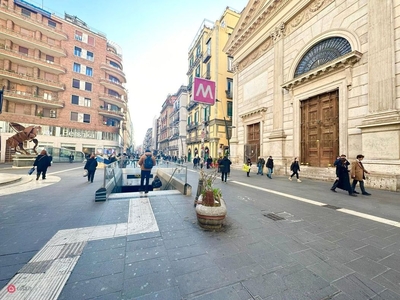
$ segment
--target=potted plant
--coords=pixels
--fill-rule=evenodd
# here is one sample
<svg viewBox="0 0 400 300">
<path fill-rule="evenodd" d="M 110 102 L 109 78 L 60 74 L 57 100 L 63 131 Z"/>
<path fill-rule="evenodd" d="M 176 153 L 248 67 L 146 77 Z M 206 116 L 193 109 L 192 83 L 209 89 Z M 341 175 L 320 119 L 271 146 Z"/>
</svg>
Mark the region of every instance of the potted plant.
<svg viewBox="0 0 400 300">
<path fill-rule="evenodd" d="M 202 228 L 209 229 L 218 229 L 222 227 L 223 221 L 225 219 L 227 211 L 225 203 L 223 199 L 221 189 L 215 188 L 213 184 L 218 175 L 217 169 L 213 169 L 210 173 L 202 169 L 199 175 L 199 187 L 200 191 L 199 196 L 196 202 L 196 213 L 199 224 Z"/>
</svg>

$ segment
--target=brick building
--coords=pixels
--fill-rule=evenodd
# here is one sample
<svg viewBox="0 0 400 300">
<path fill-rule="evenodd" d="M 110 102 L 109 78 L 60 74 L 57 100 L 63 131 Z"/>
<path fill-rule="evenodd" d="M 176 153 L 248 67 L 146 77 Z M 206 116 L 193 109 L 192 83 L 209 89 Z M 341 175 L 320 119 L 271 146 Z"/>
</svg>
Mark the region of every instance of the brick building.
<svg viewBox="0 0 400 300">
<path fill-rule="evenodd" d="M 124 132 L 132 129 L 127 111 L 127 91 L 124 86 L 126 79 L 123 70 L 121 47 L 106 38 L 105 34 L 91 29 L 86 23 L 75 16 L 67 14 L 62 18 L 22 0 L 0 0 L 0 83 L 4 90 L 3 112 L 0 116 L 1 138 L 1 162 L 10 161 L 14 150 L 6 146 L 6 139 L 16 133 L 9 127 L 9 122 L 17 122 L 24 126 L 39 125 L 43 128 L 38 137 L 40 147 L 58 147 L 90 153 L 124 152 L 132 147 L 131 133 Z"/>
</svg>

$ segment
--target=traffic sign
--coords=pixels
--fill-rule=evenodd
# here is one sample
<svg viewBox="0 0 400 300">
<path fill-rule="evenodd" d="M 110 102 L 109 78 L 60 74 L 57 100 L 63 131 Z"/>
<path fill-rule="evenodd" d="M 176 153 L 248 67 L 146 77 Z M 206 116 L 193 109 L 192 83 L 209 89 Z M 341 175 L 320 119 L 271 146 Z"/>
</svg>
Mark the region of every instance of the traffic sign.
<svg viewBox="0 0 400 300">
<path fill-rule="evenodd" d="M 196 77 L 194 80 L 193 91 L 193 101 L 201 103 L 210 105 L 214 105 L 216 97 L 215 96 L 215 82 L 213 81 L 208 80 Z"/>
</svg>

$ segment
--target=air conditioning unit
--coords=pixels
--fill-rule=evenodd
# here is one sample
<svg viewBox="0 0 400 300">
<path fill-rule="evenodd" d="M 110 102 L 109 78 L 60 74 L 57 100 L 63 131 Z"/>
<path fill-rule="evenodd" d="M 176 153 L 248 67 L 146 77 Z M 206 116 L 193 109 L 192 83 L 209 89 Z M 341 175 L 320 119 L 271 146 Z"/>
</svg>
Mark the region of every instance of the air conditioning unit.
<svg viewBox="0 0 400 300">
<path fill-rule="evenodd" d="M 56 118 L 56 111 L 54 110 L 50 110 L 50 118 Z"/>
</svg>

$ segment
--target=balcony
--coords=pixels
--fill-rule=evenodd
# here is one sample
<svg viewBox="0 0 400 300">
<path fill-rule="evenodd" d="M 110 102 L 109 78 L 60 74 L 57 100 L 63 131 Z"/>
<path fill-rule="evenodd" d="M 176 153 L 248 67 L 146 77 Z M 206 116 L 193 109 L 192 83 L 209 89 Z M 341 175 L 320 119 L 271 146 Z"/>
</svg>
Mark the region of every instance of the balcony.
<svg viewBox="0 0 400 300">
<path fill-rule="evenodd" d="M 127 96 L 127 92 L 126 90 L 121 83 L 116 82 L 108 79 L 101 78 L 100 80 L 100 84 L 101 84 L 107 88 L 108 89 L 114 90 L 120 94 Z"/>
<path fill-rule="evenodd" d="M 0 54 L 4 59 L 8 59 L 12 62 L 29 67 L 36 67 L 46 72 L 54 74 L 66 74 L 66 69 L 60 65 L 49 61 L 20 53 L 16 51 L 13 51 L 4 45 L 0 45 Z"/>
<path fill-rule="evenodd" d="M 99 97 L 99 99 L 104 101 L 110 104 L 113 104 L 119 107 L 126 108 L 127 103 L 126 102 L 122 97 L 113 96 L 108 94 L 100 94 Z"/>
<path fill-rule="evenodd" d="M 187 124 L 187 131 L 191 131 L 197 128 L 198 124 L 198 122 L 193 122 L 189 124 Z"/>
<path fill-rule="evenodd" d="M 122 70 L 111 65 L 106 63 L 101 63 L 100 67 L 101 69 L 111 73 L 113 75 L 117 75 L 119 79 L 120 79 L 122 83 L 126 83 L 126 79 L 125 74 Z"/>
<path fill-rule="evenodd" d="M 4 94 L 4 98 L 7 100 L 14 102 L 25 104 L 30 104 L 39 105 L 43 107 L 52 108 L 63 108 L 65 104 L 64 101 L 61 101 L 54 97 L 52 97 L 51 101 L 50 99 L 46 99 L 42 96 L 35 95 L 33 94 L 20 91 L 10 91 L 6 90 Z"/>
<path fill-rule="evenodd" d="M 65 89 L 65 85 L 59 82 L 50 81 L 45 79 L 34 77 L 32 75 L 16 73 L 13 71 L 8 70 L 0 69 L 0 76 L 4 77 L 4 79 L 8 79 L 12 82 L 21 84 L 29 86 L 37 86 L 37 87 L 52 91 L 64 91 Z"/>
<path fill-rule="evenodd" d="M 204 56 L 200 53 L 196 55 L 196 58 L 194 62 L 189 68 L 188 72 L 185 74 L 189 76 L 192 72 L 195 67 L 197 67 L 197 66 L 201 60 L 201 58 Z"/>
<path fill-rule="evenodd" d="M 190 101 L 190 102 L 187 108 L 189 112 L 190 111 L 192 110 L 196 107 L 197 107 L 199 103 L 198 102 Z"/>
<path fill-rule="evenodd" d="M 108 48 L 106 54 L 106 56 L 110 58 L 111 60 L 115 60 L 120 63 L 122 64 L 122 55 L 117 53 L 118 52 L 114 52 L 114 50 L 110 50 L 110 48 Z M 109 47 L 109 45 L 106 46 Z"/>
<path fill-rule="evenodd" d="M 13 41 L 12 42 L 24 47 L 29 48 L 37 49 L 47 54 L 58 57 L 66 57 L 66 51 L 59 46 L 49 45 L 49 44 L 36 39 L 30 36 L 24 35 L 18 32 L 2 27 L 0 27 L 0 33 L 4 39 Z"/>
<path fill-rule="evenodd" d="M 225 90 L 226 96 L 226 98 L 231 99 L 233 99 L 233 94 L 231 90 Z"/>
<path fill-rule="evenodd" d="M 212 79 L 211 78 L 211 73 L 212 72 L 208 71 L 207 72 L 203 74 L 203 78 L 207 79 L 208 80 Z"/>
<path fill-rule="evenodd" d="M 203 55 L 204 59 L 203 57 L 203 63 L 206 63 L 210 60 L 211 56 L 211 49 L 207 49 L 204 53 Z"/>
<path fill-rule="evenodd" d="M 125 119 L 125 115 L 123 112 L 115 110 L 111 110 L 106 108 L 99 108 L 98 110 L 99 114 L 105 117 L 114 118 L 114 119 L 123 120 Z"/>
<path fill-rule="evenodd" d="M 23 27 L 27 27 L 32 30 L 36 30 L 41 32 L 48 37 L 58 40 L 68 40 L 67 34 L 63 32 L 60 28 L 55 28 L 48 25 L 42 22 L 23 15 L 20 12 L 3 5 L 0 8 L 0 17 L 7 20 L 8 19 L 12 21 L 19 26 Z M 56 24 L 59 25 L 61 24 Z"/>
</svg>

